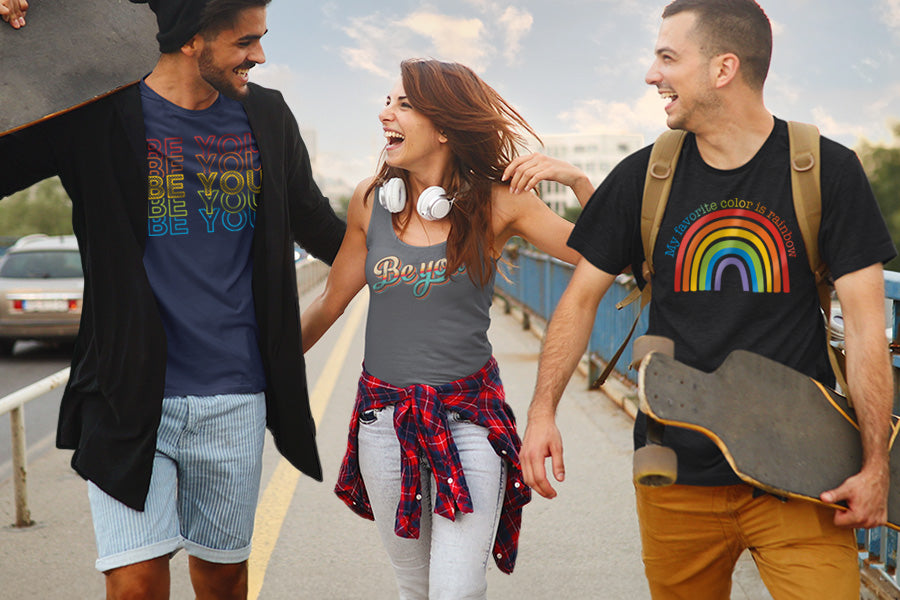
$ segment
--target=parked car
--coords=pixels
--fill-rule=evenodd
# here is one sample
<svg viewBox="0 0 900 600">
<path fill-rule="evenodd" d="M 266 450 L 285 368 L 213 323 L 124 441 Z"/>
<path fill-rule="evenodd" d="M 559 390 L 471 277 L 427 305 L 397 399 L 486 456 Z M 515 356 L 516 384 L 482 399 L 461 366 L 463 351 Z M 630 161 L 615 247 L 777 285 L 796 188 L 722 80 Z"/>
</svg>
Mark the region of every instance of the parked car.
<svg viewBox="0 0 900 600">
<path fill-rule="evenodd" d="M 37 234 L 21 237 L 0 259 L 0 354 L 10 354 L 17 339 L 34 339 L 50 341 L 72 341 L 77 334 L 81 317 L 84 282 L 80 253 L 74 236 L 52 236 Z"/>
</svg>

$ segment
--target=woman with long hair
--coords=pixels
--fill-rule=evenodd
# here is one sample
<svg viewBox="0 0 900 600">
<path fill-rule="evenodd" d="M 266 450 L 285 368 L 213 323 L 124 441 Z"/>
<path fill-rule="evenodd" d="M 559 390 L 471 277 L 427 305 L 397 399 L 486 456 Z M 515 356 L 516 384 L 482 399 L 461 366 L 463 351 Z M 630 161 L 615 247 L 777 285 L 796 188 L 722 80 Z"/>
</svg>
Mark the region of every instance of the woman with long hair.
<svg viewBox="0 0 900 600">
<path fill-rule="evenodd" d="M 522 508 L 531 496 L 523 482 L 518 455 L 520 443 L 487 336 L 494 281 L 503 247 L 512 236 L 520 236 L 557 258 L 574 264 L 581 257 L 565 244 L 573 225 L 551 211 L 531 190 L 540 180 L 550 179 L 572 187 L 583 205 L 594 191 L 588 178 L 572 165 L 537 154 L 518 156 L 525 132 L 538 137 L 516 110 L 464 65 L 428 60 L 407 60 L 401 64 L 401 75 L 379 116 L 387 142 L 378 174 L 358 184 L 348 209 L 348 230 L 322 293 L 301 316 L 304 351 L 316 342 L 366 283 L 370 291 L 363 370 L 336 492 L 357 514 L 374 519 L 391 559 L 402 599 L 486 598 L 486 563 L 492 555 L 501 570 L 511 572 L 515 561 Z"/>
</svg>

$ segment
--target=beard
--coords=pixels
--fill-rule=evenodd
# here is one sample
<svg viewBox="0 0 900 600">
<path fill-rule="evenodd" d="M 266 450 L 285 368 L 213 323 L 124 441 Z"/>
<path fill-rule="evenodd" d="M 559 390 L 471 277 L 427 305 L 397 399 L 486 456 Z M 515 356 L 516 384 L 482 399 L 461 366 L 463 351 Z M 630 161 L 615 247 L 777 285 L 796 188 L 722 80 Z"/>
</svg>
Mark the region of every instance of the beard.
<svg viewBox="0 0 900 600">
<path fill-rule="evenodd" d="M 211 86 L 220 93 L 229 98 L 240 101 L 249 93 L 246 85 L 236 86 L 232 79 L 233 75 L 233 71 L 216 65 L 213 58 L 212 53 L 208 48 L 204 48 L 199 55 L 198 65 L 201 77 Z M 255 63 L 248 61 L 236 68 L 244 68 L 248 69 L 255 65 Z"/>
</svg>

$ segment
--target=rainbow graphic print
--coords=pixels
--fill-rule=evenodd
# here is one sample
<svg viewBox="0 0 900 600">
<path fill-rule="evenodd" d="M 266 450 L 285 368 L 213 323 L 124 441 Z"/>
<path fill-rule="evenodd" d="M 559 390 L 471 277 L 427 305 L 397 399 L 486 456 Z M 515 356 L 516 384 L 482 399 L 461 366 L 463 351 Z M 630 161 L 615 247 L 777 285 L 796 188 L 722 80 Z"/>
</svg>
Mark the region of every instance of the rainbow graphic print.
<svg viewBox="0 0 900 600">
<path fill-rule="evenodd" d="M 675 268 L 675 292 L 721 291 L 725 272 L 736 271 L 744 291 L 752 293 L 790 293 L 790 285 L 788 269 L 788 250 L 778 227 L 763 215 L 752 210 L 738 209 L 725 209 L 708 213 L 693 222 L 684 234 L 677 252 Z"/>
</svg>

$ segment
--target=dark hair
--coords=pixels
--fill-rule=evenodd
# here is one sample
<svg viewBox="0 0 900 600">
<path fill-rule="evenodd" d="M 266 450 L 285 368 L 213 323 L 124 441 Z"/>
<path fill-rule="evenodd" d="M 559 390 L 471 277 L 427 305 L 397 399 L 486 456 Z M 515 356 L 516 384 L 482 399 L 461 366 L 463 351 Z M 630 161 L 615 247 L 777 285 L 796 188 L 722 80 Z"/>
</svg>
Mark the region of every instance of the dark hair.
<svg viewBox="0 0 900 600">
<path fill-rule="evenodd" d="M 666 18 L 682 12 L 690 12 L 695 14 L 697 18 L 695 28 L 700 38 L 701 46 L 705 54 L 710 57 L 725 53 L 733 53 L 739 58 L 741 66 L 740 70 L 747 84 L 754 89 L 761 90 L 768 74 L 772 51 L 772 33 L 770 21 L 761 7 L 753 0 L 675 0 L 665 8 L 662 17 Z"/>
<path fill-rule="evenodd" d="M 209 0 L 204 6 L 200 16 L 200 23 L 199 32 L 207 40 L 215 38 L 223 31 L 235 27 L 239 13 L 247 8 L 260 7 L 266 7 L 272 0 Z"/>
<path fill-rule="evenodd" d="M 452 178 L 446 190 L 448 197 L 455 198 L 454 206 L 449 215 L 451 225 L 447 243 L 447 273 L 454 273 L 464 264 L 473 282 L 486 286 L 494 272 L 492 206 L 491 195 L 493 183 L 499 183 L 506 167 L 526 144 L 522 131 L 538 137 L 520 114 L 469 68 L 460 64 L 433 60 L 412 59 L 401 62 L 402 83 L 409 104 L 430 120 L 447 139 L 454 160 Z M 365 195 L 392 177 L 401 177 L 408 186 L 408 173 L 383 163 Z"/>
</svg>

